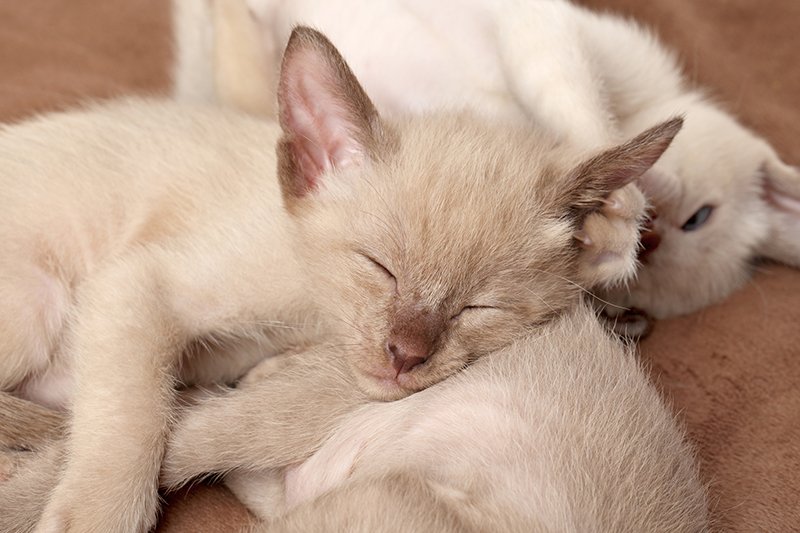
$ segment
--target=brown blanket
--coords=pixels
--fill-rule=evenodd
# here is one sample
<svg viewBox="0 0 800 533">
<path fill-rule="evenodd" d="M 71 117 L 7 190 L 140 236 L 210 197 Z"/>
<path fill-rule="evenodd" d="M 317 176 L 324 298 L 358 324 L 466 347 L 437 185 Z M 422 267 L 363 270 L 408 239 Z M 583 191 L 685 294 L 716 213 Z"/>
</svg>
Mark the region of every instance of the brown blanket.
<svg viewBox="0 0 800 533">
<path fill-rule="evenodd" d="M 800 320 L 800 272 L 777 266 L 765 266 L 748 286 L 723 303 L 691 316 L 661 322 L 642 347 L 643 357 L 652 364 L 654 377 L 685 421 L 709 485 L 715 522 L 720 529 L 742 531 L 790 531 L 800 524 Z M 158 92 L 169 86 L 170 37 L 168 4 L 165 0 L 0 0 L 0 121 L 17 120 L 32 113 L 71 106 L 86 98 L 106 97 L 133 92 Z M 800 48 L 800 1 L 774 0 L 768 3 L 748 0 L 709 0 L 701 3 L 690 0 L 583 0 L 584 4 L 630 15 L 657 28 L 663 39 L 678 51 L 693 79 L 707 87 L 748 125 L 768 138 L 787 162 L 800 165 L 800 67 L 796 55 Z M 228 531 L 247 520 L 247 515 L 224 488 L 202 486 L 172 497 L 162 522 L 162 532 Z"/>
</svg>

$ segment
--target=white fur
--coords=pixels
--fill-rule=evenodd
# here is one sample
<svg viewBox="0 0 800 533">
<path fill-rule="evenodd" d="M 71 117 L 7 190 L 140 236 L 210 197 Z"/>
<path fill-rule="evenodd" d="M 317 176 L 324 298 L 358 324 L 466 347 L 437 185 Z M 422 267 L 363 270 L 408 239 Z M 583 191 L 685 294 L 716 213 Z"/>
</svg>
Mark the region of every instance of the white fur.
<svg viewBox="0 0 800 533">
<path fill-rule="evenodd" d="M 172 20 L 177 38 L 175 45 L 176 63 L 182 65 L 182 75 L 176 79 L 173 91 L 177 98 L 187 101 L 210 101 L 216 98 L 214 83 L 214 66 L 213 55 L 216 45 L 213 34 L 215 22 L 208 0 L 175 1 L 173 5 Z"/>
<path fill-rule="evenodd" d="M 242 26 L 256 26 L 266 44 L 267 64 L 252 75 L 274 70 L 280 48 L 294 24 L 303 23 L 322 29 L 335 40 L 381 111 L 388 113 L 467 107 L 493 118 L 512 121 L 532 121 L 581 148 L 596 148 L 620 137 L 625 137 L 676 114 L 686 114 L 687 126 L 648 179 L 640 185 L 660 215 L 653 226 L 663 242 L 640 269 L 637 281 L 607 292 L 603 296 L 619 305 L 641 308 L 657 317 L 686 313 L 725 298 L 748 278 L 751 260 L 763 256 L 794 265 L 800 264 L 799 219 L 796 210 L 775 209 L 779 203 L 763 201 L 764 192 L 778 190 L 788 201 L 800 199 L 800 172 L 782 163 L 771 147 L 686 83 L 674 58 L 649 32 L 632 22 L 606 14 L 597 14 L 560 0 L 472 0 L 464 1 L 390 0 L 372 3 L 354 0 L 245 0 L 255 15 L 249 24 L 240 19 Z M 708 223 L 693 233 L 679 229 L 698 208 L 706 204 L 717 206 Z M 674 181 L 679 194 L 668 199 L 658 195 L 663 179 Z M 176 81 L 193 76 L 192 65 L 176 63 Z M 217 54 L 218 62 L 234 61 L 233 52 Z M 191 46 L 178 29 L 178 42 Z M 274 97 L 269 92 L 261 97 L 267 103 Z"/>
</svg>

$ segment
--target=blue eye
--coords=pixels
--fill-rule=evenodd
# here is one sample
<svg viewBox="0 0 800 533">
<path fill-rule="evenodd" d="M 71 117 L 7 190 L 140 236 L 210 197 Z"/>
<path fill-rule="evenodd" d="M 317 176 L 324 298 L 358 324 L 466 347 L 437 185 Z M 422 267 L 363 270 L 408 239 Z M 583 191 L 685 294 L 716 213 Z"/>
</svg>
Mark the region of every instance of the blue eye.
<svg viewBox="0 0 800 533">
<path fill-rule="evenodd" d="M 710 217 L 714 209 L 714 206 L 708 205 L 704 205 L 697 211 L 685 222 L 681 228 L 683 231 L 687 232 L 696 230 L 705 224 Z"/>
</svg>

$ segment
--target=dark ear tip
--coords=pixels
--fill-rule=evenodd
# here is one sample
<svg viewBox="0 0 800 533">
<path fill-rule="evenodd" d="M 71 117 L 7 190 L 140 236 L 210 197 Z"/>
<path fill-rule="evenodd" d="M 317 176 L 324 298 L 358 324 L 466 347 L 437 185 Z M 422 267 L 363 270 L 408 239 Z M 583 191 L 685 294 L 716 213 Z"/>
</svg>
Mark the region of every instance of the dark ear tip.
<svg viewBox="0 0 800 533">
<path fill-rule="evenodd" d="M 307 39 L 322 35 L 320 32 L 308 26 L 301 25 L 294 26 L 290 36 L 290 41 L 293 39 Z"/>
<path fill-rule="evenodd" d="M 306 44 L 332 46 L 328 38 L 321 32 L 311 27 L 303 25 L 295 25 L 287 43 L 287 50 L 302 44 Z"/>
<path fill-rule="evenodd" d="M 684 119 L 683 114 L 672 118 L 654 127 L 651 131 L 657 136 L 667 138 L 671 140 L 677 135 L 684 125 Z"/>
</svg>

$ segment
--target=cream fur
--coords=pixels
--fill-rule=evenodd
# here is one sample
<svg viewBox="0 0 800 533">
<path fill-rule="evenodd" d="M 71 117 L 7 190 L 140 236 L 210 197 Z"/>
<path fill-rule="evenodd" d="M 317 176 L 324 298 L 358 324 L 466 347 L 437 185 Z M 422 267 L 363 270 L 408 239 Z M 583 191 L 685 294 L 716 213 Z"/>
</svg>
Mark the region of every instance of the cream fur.
<svg viewBox="0 0 800 533">
<path fill-rule="evenodd" d="M 469 108 L 494 119 L 532 121 L 562 139 L 584 148 L 596 148 L 677 114 L 685 114 L 688 126 L 641 186 L 658 214 L 653 230 L 661 237 L 661 247 L 648 256 L 635 281 L 601 294 L 618 305 L 643 309 L 657 318 L 686 313 L 723 299 L 749 277 L 752 260 L 762 256 L 797 266 L 800 259 L 800 171 L 782 163 L 772 148 L 686 82 L 675 59 L 650 33 L 629 20 L 592 12 L 560 0 L 479 0 L 457 1 L 398 0 L 365 3 L 357 0 L 229 0 L 248 4 L 254 15 L 250 20 L 238 19 L 240 27 L 258 31 L 272 50 L 279 50 L 295 23 L 314 25 L 333 37 L 382 112 L 391 113 L 447 108 Z M 689 233 L 680 228 L 703 204 L 716 207 L 707 224 Z M 197 74 L 192 66 L 179 61 L 174 69 L 177 82 Z M 230 51 L 217 54 L 219 64 L 235 60 L 237 53 Z M 273 71 L 277 55 L 250 75 Z M 194 46 L 178 28 L 180 47 Z M 261 95 L 266 107 L 273 98 L 273 91 Z M 675 194 L 660 194 L 667 188 Z"/>
<path fill-rule="evenodd" d="M 604 200 L 648 169 L 667 147 L 682 124 L 675 119 L 592 157 L 558 144 L 549 135 L 526 128 L 499 127 L 464 113 L 382 120 L 331 43 L 314 31 L 299 28 L 288 46 L 280 79 L 280 126 L 234 112 L 171 102 L 131 100 L 42 117 L 0 130 L 0 236 L 6 247 L 0 262 L 0 381 L 3 390 L 70 407 L 71 425 L 64 474 L 50 497 L 37 531 L 144 531 L 154 523 L 157 505 L 157 476 L 174 408 L 174 386 L 232 381 L 264 357 L 318 340 L 349 347 L 345 359 L 357 382 L 372 398 L 393 399 L 424 389 L 558 316 L 581 299 L 580 285 L 615 280 L 630 269 L 634 242 L 616 238 L 615 225 L 626 236 L 640 214 L 604 207 Z M 401 372 L 387 346 L 390 341 L 424 352 L 425 360 Z M 580 228 L 591 234 L 590 220 L 609 226 L 583 251 L 573 237 Z M 592 268 L 594 256 L 619 252 L 619 271 Z M 623 250 L 602 248 L 606 243 L 621 243 Z"/>
<path fill-rule="evenodd" d="M 284 481 L 284 501 L 263 499 L 255 511 L 268 520 L 262 531 L 310 531 L 319 530 L 436 532 L 441 531 L 704 531 L 708 526 L 704 493 L 689 447 L 682 441 L 682 434 L 632 354 L 606 335 L 590 311 L 583 307 L 552 324 L 541 333 L 518 342 L 440 384 L 398 402 L 370 405 L 346 416 L 321 448 L 306 462 L 289 470 Z M 241 487 L 243 472 L 228 483 L 237 494 L 252 493 L 252 485 Z M 188 416 L 214 418 L 212 404 Z M 260 488 L 276 490 L 274 471 Z M 232 419 L 234 429 L 254 422 L 243 417 Z M 269 377 L 253 394 L 264 394 L 271 385 Z"/>
<path fill-rule="evenodd" d="M 387 403 L 371 402 L 359 391 L 343 364 L 342 347 L 319 347 L 259 370 L 262 375 L 236 390 L 209 398 L 188 410 L 171 439 L 163 477 L 168 485 L 183 482 L 199 473 L 231 471 L 225 481 L 264 522 L 252 531 L 454 532 L 471 531 L 666 531 L 697 532 L 709 529 L 704 491 L 690 449 L 676 423 L 632 353 L 606 334 L 587 306 L 579 306 L 538 331 L 481 360 L 459 374 L 403 400 Z M 17 490 L 26 483 L 39 488 L 42 480 L 31 474 L 57 470 L 59 441 L 29 456 L 8 484 L 0 484 L 0 501 L 6 502 L 0 525 L 30 522 L 30 492 Z M 0 396 L 0 418 L 7 407 Z"/>
</svg>

